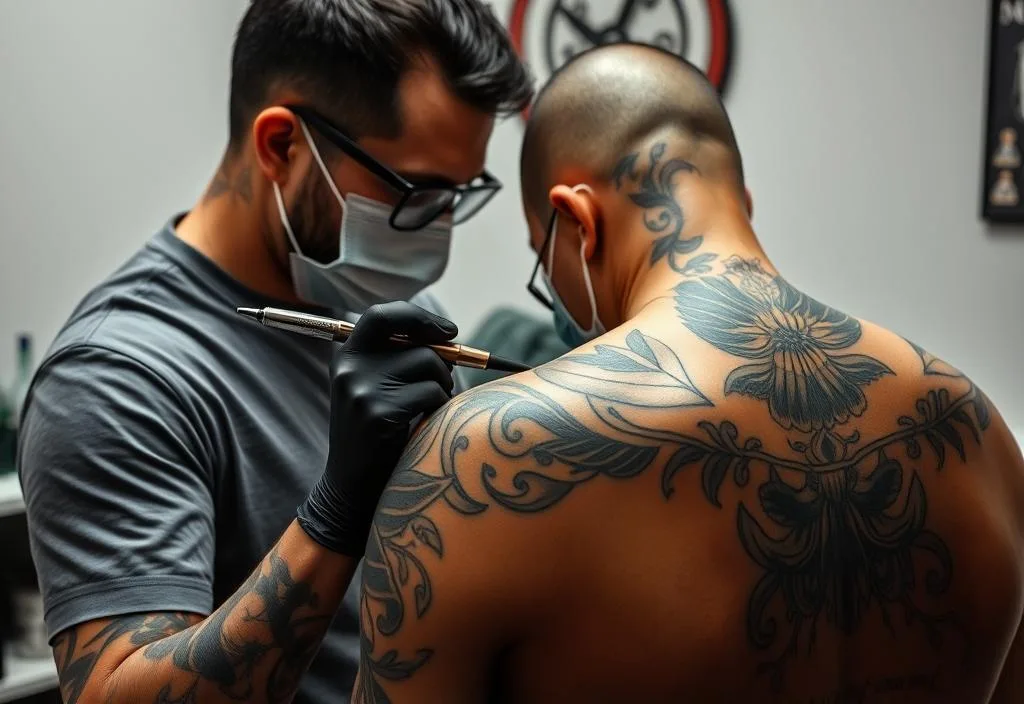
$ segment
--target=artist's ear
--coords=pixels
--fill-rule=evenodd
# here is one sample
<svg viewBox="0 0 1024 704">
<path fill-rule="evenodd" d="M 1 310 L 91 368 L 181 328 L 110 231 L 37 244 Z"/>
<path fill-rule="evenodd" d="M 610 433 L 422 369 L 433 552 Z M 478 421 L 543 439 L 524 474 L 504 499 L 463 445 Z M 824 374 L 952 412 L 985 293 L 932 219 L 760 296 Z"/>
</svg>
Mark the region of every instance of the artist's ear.
<svg viewBox="0 0 1024 704">
<path fill-rule="evenodd" d="M 748 215 L 748 217 L 751 221 L 753 218 L 753 201 L 751 192 L 749 188 L 745 188 L 746 200 L 746 204 Z"/>
<path fill-rule="evenodd" d="M 575 188 L 565 185 L 558 185 L 553 187 L 549 193 L 549 199 L 553 207 L 561 213 L 577 222 L 579 236 L 585 241 L 584 256 L 589 260 L 598 249 L 599 242 L 601 217 L 600 206 L 594 195 L 593 191 L 588 187 L 579 187 Z"/>
<path fill-rule="evenodd" d="M 299 119 L 295 114 L 283 107 L 273 107 L 262 111 L 255 119 L 252 125 L 251 137 L 253 148 L 259 168 L 268 180 L 276 182 L 283 188 L 295 170 L 295 163 L 300 151 L 305 146 L 305 139 Z"/>
</svg>

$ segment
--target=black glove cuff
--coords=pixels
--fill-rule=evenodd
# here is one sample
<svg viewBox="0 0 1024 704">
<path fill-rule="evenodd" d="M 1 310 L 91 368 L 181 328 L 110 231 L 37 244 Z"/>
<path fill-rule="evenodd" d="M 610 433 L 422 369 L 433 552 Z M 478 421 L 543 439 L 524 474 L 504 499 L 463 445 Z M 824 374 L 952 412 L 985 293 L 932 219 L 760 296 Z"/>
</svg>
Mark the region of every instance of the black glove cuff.
<svg viewBox="0 0 1024 704">
<path fill-rule="evenodd" d="M 305 502 L 297 508 L 297 522 L 310 538 L 327 549 L 337 553 L 359 559 L 364 553 L 375 507 L 370 507 L 368 516 L 365 507 L 355 507 L 323 477 L 315 484 Z"/>
</svg>

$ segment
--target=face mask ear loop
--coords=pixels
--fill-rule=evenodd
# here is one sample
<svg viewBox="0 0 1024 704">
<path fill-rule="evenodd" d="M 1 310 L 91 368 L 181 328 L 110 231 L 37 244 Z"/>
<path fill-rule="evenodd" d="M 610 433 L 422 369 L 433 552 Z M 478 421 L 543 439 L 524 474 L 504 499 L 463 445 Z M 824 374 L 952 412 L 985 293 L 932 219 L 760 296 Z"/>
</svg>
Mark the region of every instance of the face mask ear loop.
<svg viewBox="0 0 1024 704">
<path fill-rule="evenodd" d="M 342 224 L 339 234 L 339 251 L 338 260 L 343 259 L 345 252 L 345 242 L 343 237 L 341 236 L 344 231 L 344 220 L 347 209 L 345 204 L 345 200 L 338 189 L 325 163 L 307 126 L 303 120 L 299 117 L 299 123 L 316 162 L 330 189 L 340 205 L 342 212 Z"/>
<path fill-rule="evenodd" d="M 556 210 L 552 220 L 552 224 L 549 233 L 549 247 L 547 255 L 547 265 L 544 272 L 545 277 L 549 285 L 553 287 L 552 271 L 553 259 L 555 248 L 555 241 L 557 237 L 558 223 L 558 215 Z"/>
<path fill-rule="evenodd" d="M 312 153 L 321 171 L 331 190 L 340 204 L 344 207 L 344 199 L 340 193 L 324 162 L 318 149 L 304 121 L 300 119 L 299 122 Z"/>
<path fill-rule="evenodd" d="M 279 212 L 282 222 L 291 243 L 296 253 L 303 257 L 302 249 L 299 246 L 292 229 L 285 207 L 282 194 L 279 186 L 276 181 L 273 184 L 273 189 Z"/>
<path fill-rule="evenodd" d="M 589 268 L 585 258 L 585 243 L 584 234 L 581 227 L 579 234 L 581 239 L 580 256 L 584 279 L 586 286 L 592 312 L 592 324 L 589 332 L 592 333 L 600 327 L 596 302 L 596 298 L 590 275 Z M 585 191 L 593 194 L 593 190 L 588 184 L 579 184 L 572 189 L 576 192 Z"/>
<path fill-rule="evenodd" d="M 591 333 L 599 328 L 595 293 L 592 283 L 588 265 L 585 258 L 585 250 L 586 244 L 581 231 L 580 235 L 581 239 L 580 256 L 584 280 L 587 290 L 592 312 L 592 324 L 589 331 Z"/>
</svg>

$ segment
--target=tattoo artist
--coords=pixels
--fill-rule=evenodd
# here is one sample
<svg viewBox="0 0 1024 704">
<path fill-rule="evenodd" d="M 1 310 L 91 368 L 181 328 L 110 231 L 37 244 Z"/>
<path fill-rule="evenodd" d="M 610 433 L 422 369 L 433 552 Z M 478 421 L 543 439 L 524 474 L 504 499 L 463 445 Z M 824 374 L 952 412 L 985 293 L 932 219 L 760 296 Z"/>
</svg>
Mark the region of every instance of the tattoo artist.
<svg viewBox="0 0 1024 704">
<path fill-rule="evenodd" d="M 411 421 L 443 404 L 459 388 L 449 367 L 428 348 L 396 349 L 386 341 L 398 333 L 425 344 L 449 341 L 457 332 L 425 289 L 440 277 L 447 264 L 451 227 L 476 213 L 501 186 L 483 167 L 495 116 L 520 112 L 532 97 L 532 82 L 499 22 L 479 0 L 252 0 L 237 31 L 232 62 L 229 145 L 205 194 L 189 212 L 175 216 L 130 259 L 83 298 L 37 371 L 22 420 L 19 459 L 30 537 L 65 702 L 343 702 L 354 684 L 359 650 L 358 589 L 347 590 L 361 560 L 376 502 L 407 440 Z M 261 327 L 235 314 L 235 307 L 269 305 L 358 320 L 355 332 L 343 346 Z"/>
</svg>

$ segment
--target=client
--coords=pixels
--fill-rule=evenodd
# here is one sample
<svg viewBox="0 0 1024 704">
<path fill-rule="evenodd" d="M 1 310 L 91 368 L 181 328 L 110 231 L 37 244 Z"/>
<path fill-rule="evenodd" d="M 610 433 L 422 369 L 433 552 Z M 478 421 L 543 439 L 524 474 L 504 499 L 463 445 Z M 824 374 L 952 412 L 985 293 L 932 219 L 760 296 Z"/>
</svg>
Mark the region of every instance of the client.
<svg viewBox="0 0 1024 704">
<path fill-rule="evenodd" d="M 1018 634 L 1024 593 L 1024 461 L 1005 423 L 969 377 L 901 336 L 821 303 L 786 280 L 767 258 L 752 228 L 740 154 L 727 113 L 704 75 L 676 57 L 648 47 L 620 45 L 590 50 L 564 67 L 539 96 L 529 121 L 521 159 L 525 208 L 559 328 L 580 348 L 535 370 L 463 393 L 431 418 L 409 447 L 378 507 L 366 555 L 362 587 L 362 657 L 357 692 L 363 702 L 765 702 L 1024 702 L 1024 644 Z"/>
</svg>

